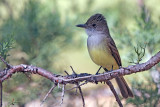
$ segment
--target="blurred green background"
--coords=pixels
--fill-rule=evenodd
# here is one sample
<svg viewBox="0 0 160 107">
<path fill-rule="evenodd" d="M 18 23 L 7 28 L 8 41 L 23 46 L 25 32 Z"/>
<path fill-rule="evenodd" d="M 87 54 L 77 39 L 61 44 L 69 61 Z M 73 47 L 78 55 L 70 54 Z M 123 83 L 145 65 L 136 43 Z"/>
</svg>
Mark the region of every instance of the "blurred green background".
<svg viewBox="0 0 160 107">
<path fill-rule="evenodd" d="M 11 65 L 15 65 L 23 63 L 38 66 L 57 74 L 64 74 L 64 70 L 67 70 L 70 74 L 72 72 L 69 66 L 71 65 L 78 74 L 84 72 L 93 74 L 98 70 L 98 66 L 92 62 L 89 56 L 86 43 L 87 41 L 87 36 L 84 30 L 74 26 L 77 24 L 85 23 L 90 16 L 96 13 L 100 13 L 105 16 L 110 30 L 111 35 L 115 41 L 119 50 L 123 66 L 127 66 L 137 62 L 137 55 L 135 52 L 134 47 L 142 47 L 146 44 L 145 52 L 145 56 L 143 57 L 141 62 L 145 62 L 153 55 L 159 51 L 160 47 L 160 1 L 156 0 L 78 0 L 6 0 L 0 0 L 0 41 L 6 41 L 12 37 L 14 41 L 12 45 L 13 49 L 10 50 L 7 59 Z M 18 73 L 14 75 L 3 83 L 3 97 L 4 107 L 36 107 L 40 106 L 40 103 L 45 95 L 53 84 L 48 80 L 37 75 Z M 123 105 L 124 103 L 126 107 L 143 106 L 151 107 L 153 105 L 157 106 L 159 101 L 159 96 L 158 92 L 160 92 L 158 87 L 159 83 L 159 76 L 160 66 L 158 65 L 147 72 L 133 74 L 129 76 L 125 76 L 128 82 L 133 89 L 136 98 L 126 100 L 122 99 Z M 86 102 L 86 107 L 116 107 L 118 106 L 112 94 L 106 85 L 102 84 L 94 85 L 93 83 L 82 87 L 83 88 Z M 71 92 L 66 92 L 63 107 L 81 107 L 82 103 L 80 95 L 75 95 L 75 91 L 69 91 Z M 47 101 L 41 106 L 46 107 L 52 107 L 59 106 L 61 93 L 61 89 L 57 88 L 47 99 Z M 1 70 L 4 66 L 1 62 Z M 158 75 L 157 80 L 153 79 Z M 145 97 L 146 93 L 149 97 Z"/>
</svg>

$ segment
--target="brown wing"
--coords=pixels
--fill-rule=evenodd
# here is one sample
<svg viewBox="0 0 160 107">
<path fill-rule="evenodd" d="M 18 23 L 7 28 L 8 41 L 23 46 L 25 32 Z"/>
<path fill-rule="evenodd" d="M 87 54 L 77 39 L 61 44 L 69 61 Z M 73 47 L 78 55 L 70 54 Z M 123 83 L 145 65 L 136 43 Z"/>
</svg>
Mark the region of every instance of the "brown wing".
<svg viewBox="0 0 160 107">
<path fill-rule="evenodd" d="M 110 36 L 108 39 L 108 45 L 112 54 L 112 55 L 115 59 L 116 61 L 119 66 L 122 66 L 121 59 L 119 53 L 115 44 L 112 38 Z"/>
<path fill-rule="evenodd" d="M 124 78 L 122 77 L 116 77 L 116 80 L 121 92 L 122 96 L 125 98 L 129 97 L 133 97 L 133 94 L 126 82 Z M 108 47 L 109 47 L 113 57 L 114 57 L 116 61 L 119 66 L 123 66 L 122 65 L 119 53 L 115 44 L 112 38 L 110 37 L 108 37 Z"/>
</svg>

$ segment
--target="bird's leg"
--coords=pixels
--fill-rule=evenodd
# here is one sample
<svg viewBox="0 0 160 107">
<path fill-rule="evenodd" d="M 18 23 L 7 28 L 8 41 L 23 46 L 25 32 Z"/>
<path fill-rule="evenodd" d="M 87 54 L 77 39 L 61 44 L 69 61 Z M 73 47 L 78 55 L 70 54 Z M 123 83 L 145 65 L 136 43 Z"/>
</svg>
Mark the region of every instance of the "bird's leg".
<svg viewBox="0 0 160 107">
<path fill-rule="evenodd" d="M 110 71 L 109 72 L 113 71 L 113 64 L 112 67 Z"/>
<path fill-rule="evenodd" d="M 101 65 L 100 67 L 96 73 L 95 75 L 98 75 L 100 70 L 102 67 Z"/>
<path fill-rule="evenodd" d="M 102 67 L 101 65 L 100 67 L 96 73 L 95 75 L 98 75 L 100 70 Z M 96 84 L 99 84 L 97 83 L 99 82 L 95 81 Z"/>
<path fill-rule="evenodd" d="M 108 69 L 104 68 L 105 71 L 108 72 Z"/>
<path fill-rule="evenodd" d="M 111 70 L 109 70 L 105 68 L 103 69 L 107 72 L 112 72 L 113 70 L 113 64 Z"/>
<path fill-rule="evenodd" d="M 113 70 L 113 64 L 112 67 L 110 71 L 107 72 L 112 72 Z"/>
</svg>

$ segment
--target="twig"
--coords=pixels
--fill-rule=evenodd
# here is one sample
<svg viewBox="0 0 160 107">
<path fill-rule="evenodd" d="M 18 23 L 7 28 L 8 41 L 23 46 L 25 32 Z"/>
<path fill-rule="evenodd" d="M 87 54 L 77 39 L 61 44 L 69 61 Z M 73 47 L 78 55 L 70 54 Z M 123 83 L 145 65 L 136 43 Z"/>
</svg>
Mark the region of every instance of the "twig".
<svg viewBox="0 0 160 107">
<path fill-rule="evenodd" d="M 53 85 L 45 96 L 42 101 L 40 105 L 41 106 L 46 100 L 46 99 L 52 91 L 57 85 L 53 84 Z"/>
<path fill-rule="evenodd" d="M 63 103 L 64 96 L 65 90 L 65 84 L 63 84 L 62 93 L 60 107 Z"/>
<path fill-rule="evenodd" d="M 81 95 L 82 100 L 83 104 L 83 107 L 85 107 L 85 101 L 83 95 L 82 90 L 78 83 L 77 82 L 77 86 Z"/>
<path fill-rule="evenodd" d="M 5 69 L 1 70 L 0 71 L 0 78 L 1 78 L 7 74 L 7 72 L 8 68 Z"/>
<path fill-rule="evenodd" d="M 72 66 L 69 67 L 72 69 L 72 70 L 74 74 L 77 74 L 74 70 Z"/>
<path fill-rule="evenodd" d="M 61 88 L 60 84 L 58 82 L 58 88 Z"/>
<path fill-rule="evenodd" d="M 82 87 L 80 87 L 78 82 L 76 82 L 76 84 L 78 88 L 81 95 L 82 100 L 83 104 L 83 107 L 85 107 L 85 103 L 83 95 L 81 88 Z M 77 74 L 72 67 L 73 66 L 70 66 L 73 72 L 73 75 L 74 73 L 77 77 Z M 101 67 L 100 68 L 101 70 Z"/>
<path fill-rule="evenodd" d="M 0 101 L 0 107 L 2 107 L 2 91 L 3 87 L 2 86 L 2 82 L 0 82 L 0 98 L 1 96 Z"/>
<path fill-rule="evenodd" d="M 6 68 L 12 68 L 12 66 L 6 61 L 4 59 L 1 55 L 0 57 L 1 61 L 8 67 Z"/>
<path fill-rule="evenodd" d="M 117 102 L 119 105 L 119 107 L 123 107 L 123 106 L 116 92 L 112 83 L 108 80 L 106 82 L 107 84 L 110 88 L 115 97 Z"/>
<path fill-rule="evenodd" d="M 87 81 L 79 85 L 77 85 L 74 87 L 66 90 L 64 91 L 69 91 L 79 87 L 80 86 L 87 84 L 88 82 Z"/>
<path fill-rule="evenodd" d="M 69 74 L 67 71 L 64 71 L 68 76 Z"/>
</svg>

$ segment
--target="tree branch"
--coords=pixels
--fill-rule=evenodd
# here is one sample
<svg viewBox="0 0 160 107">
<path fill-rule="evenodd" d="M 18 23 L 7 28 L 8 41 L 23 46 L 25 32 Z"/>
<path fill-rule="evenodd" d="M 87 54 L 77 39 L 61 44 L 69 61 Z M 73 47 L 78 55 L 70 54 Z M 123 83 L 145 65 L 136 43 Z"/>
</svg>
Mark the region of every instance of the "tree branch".
<svg viewBox="0 0 160 107">
<path fill-rule="evenodd" d="M 7 74 L 0 78 L 0 80 L 2 82 L 7 79 L 11 77 L 12 75 L 13 74 L 17 72 L 29 72 L 34 74 L 38 74 L 50 80 L 55 83 L 64 84 L 75 84 L 77 82 L 87 81 L 90 82 L 95 82 L 95 79 L 97 82 L 101 82 L 103 81 L 112 79 L 118 76 L 130 75 L 130 74 L 144 71 L 149 69 L 155 65 L 160 62 L 160 52 L 158 52 L 155 56 L 151 57 L 147 62 L 140 64 L 132 65 L 127 67 L 123 67 L 119 69 L 115 70 L 111 72 L 107 72 L 96 75 L 93 75 L 85 73 L 77 74 L 77 76 L 78 77 L 74 78 L 70 75 L 64 76 L 54 74 L 50 72 L 39 67 L 36 67 L 31 65 L 27 65 L 23 64 L 14 66 L 11 68 L 7 69 Z"/>
<path fill-rule="evenodd" d="M 149 69 L 160 62 L 160 52 L 158 52 L 155 56 L 151 57 L 147 62 L 140 64 L 132 65 L 127 67 L 123 67 L 119 69 L 115 70 L 111 72 L 107 72 L 95 75 L 88 74 L 86 73 L 76 74 L 76 77 L 75 74 L 69 75 L 68 74 L 65 76 L 54 74 L 50 72 L 39 67 L 34 66 L 30 65 L 21 64 L 21 65 L 12 66 L 8 66 L 8 64 L 0 58 L 7 66 L 9 68 L 3 70 L 7 72 L 4 75 L 4 71 L 0 72 L 0 82 L 2 82 L 7 79 L 11 77 L 14 73 L 19 72 L 27 72 L 35 74 L 38 74 L 50 80 L 56 84 L 63 84 L 63 86 L 67 84 L 73 84 L 77 85 L 77 83 L 84 82 L 82 81 L 95 83 L 102 82 L 106 82 L 104 81 L 112 79 L 118 76 L 122 76 L 129 75 L 135 73 L 144 71 Z"/>
<path fill-rule="evenodd" d="M 55 83 L 51 88 L 43 99 L 41 103 L 41 106 L 46 100 L 46 99 L 52 91 L 57 85 Z"/>
<path fill-rule="evenodd" d="M 64 96 L 65 90 L 65 84 L 63 84 L 62 91 L 61 100 L 60 107 L 63 103 Z"/>
<path fill-rule="evenodd" d="M 83 107 L 85 107 L 85 100 L 84 99 L 82 90 L 78 83 L 77 82 L 77 86 L 79 90 L 82 100 L 83 104 Z"/>
<path fill-rule="evenodd" d="M 6 68 L 11 68 L 12 67 L 7 61 L 6 62 L 2 56 L 0 56 L 0 60 L 8 67 Z"/>
</svg>

